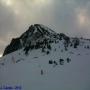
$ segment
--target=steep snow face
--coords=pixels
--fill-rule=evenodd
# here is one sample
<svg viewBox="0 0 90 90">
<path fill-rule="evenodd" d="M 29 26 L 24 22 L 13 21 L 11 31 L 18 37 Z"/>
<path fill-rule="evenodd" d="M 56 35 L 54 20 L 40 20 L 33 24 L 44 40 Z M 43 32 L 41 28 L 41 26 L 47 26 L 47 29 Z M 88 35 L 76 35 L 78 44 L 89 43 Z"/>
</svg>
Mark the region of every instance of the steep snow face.
<svg viewBox="0 0 90 90">
<path fill-rule="evenodd" d="M 81 42 L 77 48 L 71 47 L 69 45 L 67 50 L 65 49 L 64 40 L 59 40 L 51 44 L 51 48 L 49 51 L 46 47 L 45 50 L 44 54 L 41 49 L 42 48 L 29 50 L 27 56 L 25 53 L 22 48 L 19 50 L 3 57 L 0 61 L 0 86 L 4 87 L 5 86 L 10 86 L 14 88 L 15 86 L 19 86 L 23 89 L 21 90 L 90 90 L 90 49 L 86 47 L 88 46 L 86 45 L 90 45 L 90 41 L 81 39 L 80 42 Z M 45 52 L 48 50 L 50 53 Z M 74 42 L 73 39 L 70 41 Z"/>
</svg>

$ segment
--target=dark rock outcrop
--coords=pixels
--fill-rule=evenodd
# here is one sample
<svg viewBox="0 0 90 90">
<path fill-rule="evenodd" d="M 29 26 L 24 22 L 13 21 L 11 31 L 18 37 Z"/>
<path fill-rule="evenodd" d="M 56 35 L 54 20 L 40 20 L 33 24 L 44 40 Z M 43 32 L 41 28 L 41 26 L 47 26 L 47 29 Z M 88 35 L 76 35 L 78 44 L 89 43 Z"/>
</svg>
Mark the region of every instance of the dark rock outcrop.
<svg viewBox="0 0 90 90">
<path fill-rule="evenodd" d="M 57 33 L 45 26 L 40 24 L 34 24 L 36 25 L 31 25 L 27 31 L 23 33 L 20 37 L 13 39 L 12 40 L 10 44 L 11 45 L 8 45 L 5 49 L 4 54 L 3 52 L 3 56 L 13 52 L 22 48 L 23 48 L 23 49 L 26 55 L 27 53 L 28 55 L 28 51 L 35 49 L 37 49 L 41 48 L 42 52 L 45 53 L 49 54 L 50 52 L 50 50 L 52 50 L 51 44 L 54 43 L 56 44 L 63 40 L 63 44 L 65 48 L 66 52 L 67 51 L 69 46 L 75 48 L 77 48 L 80 42 L 78 38 L 71 38 L 62 33 L 58 34 L 60 33 Z"/>
<path fill-rule="evenodd" d="M 10 45 L 7 46 L 4 51 L 3 56 L 7 54 L 11 53 L 19 49 L 24 48 L 24 50 L 28 50 L 27 51 L 33 48 L 37 48 L 37 49 L 42 47 L 43 49 L 44 45 L 45 44 L 50 47 L 48 44 L 49 41 L 53 41 L 51 39 L 56 37 L 53 37 L 57 35 L 57 33 L 47 27 L 43 26 L 45 25 L 35 24 L 35 25 L 31 25 L 27 31 L 22 34 L 19 38 L 13 39 L 12 40 L 10 44 Z"/>
<path fill-rule="evenodd" d="M 22 48 L 20 41 L 20 39 L 18 38 L 14 39 L 13 38 L 11 42 L 10 45 L 7 46 L 3 54 L 3 56 L 10 53 Z"/>
</svg>

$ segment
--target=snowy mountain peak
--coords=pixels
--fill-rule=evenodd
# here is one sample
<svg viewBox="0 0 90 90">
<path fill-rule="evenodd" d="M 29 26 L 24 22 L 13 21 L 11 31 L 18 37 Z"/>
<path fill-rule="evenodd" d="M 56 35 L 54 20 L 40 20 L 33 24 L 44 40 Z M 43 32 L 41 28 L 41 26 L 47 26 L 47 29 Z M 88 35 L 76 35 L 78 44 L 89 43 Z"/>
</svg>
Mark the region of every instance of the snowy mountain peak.
<svg viewBox="0 0 90 90">
<path fill-rule="evenodd" d="M 0 59 L 0 85 L 2 85 L 0 88 L 3 89 L 7 88 L 9 84 L 13 89 L 17 89 L 14 87 L 19 84 L 22 89 L 23 90 L 90 90 L 90 39 L 77 38 L 73 38 L 69 37 L 62 33 L 60 33 L 60 34 L 53 31 L 47 27 L 43 25 L 37 24 L 33 25 L 31 25 L 28 30 L 19 37 L 14 39 L 12 39 L 11 43 L 6 48 L 4 52 L 4 54 L 5 56 Z"/>
<path fill-rule="evenodd" d="M 4 55 L 8 54 L 17 50 L 25 47 L 30 45 L 30 42 L 32 44 L 36 44 L 38 41 L 41 42 L 45 39 L 50 39 L 55 37 L 56 35 L 57 37 L 57 33 L 45 26 L 40 24 L 33 24 L 35 25 L 31 25 L 28 30 L 19 37 L 17 38 L 12 39 L 11 43 L 9 43 L 11 44 L 7 46 L 5 50 L 3 55 Z"/>
<path fill-rule="evenodd" d="M 57 33 L 47 27 L 43 25 L 39 24 L 33 24 L 35 25 L 31 25 L 27 31 L 23 34 L 22 35 L 21 37 L 25 36 L 27 33 L 29 37 L 30 35 L 30 37 L 34 34 L 46 35 L 55 34 Z"/>
<path fill-rule="evenodd" d="M 24 50 L 25 54 L 28 54 L 29 51 L 36 49 L 41 49 L 41 51 L 48 54 L 48 52 L 49 54 L 52 47 L 52 44 L 54 43 L 58 44 L 56 43 L 60 44 L 59 43 L 63 46 L 63 50 L 64 48 L 66 52 L 69 48 L 70 47 L 75 49 L 76 48 L 81 45 L 83 47 L 85 47 L 85 45 L 81 43 L 87 41 L 89 42 L 89 40 L 86 40 L 78 38 L 73 38 L 69 37 L 62 33 L 59 34 L 45 26 L 40 24 L 33 24 L 35 25 L 31 25 L 27 31 L 23 33 L 20 37 L 13 39 L 12 40 L 10 44 L 10 45 L 7 46 L 5 50 L 3 55 L 5 55 L 11 53 L 15 51 L 23 48 L 23 52 Z M 88 46 L 89 48 L 89 45 Z"/>
</svg>

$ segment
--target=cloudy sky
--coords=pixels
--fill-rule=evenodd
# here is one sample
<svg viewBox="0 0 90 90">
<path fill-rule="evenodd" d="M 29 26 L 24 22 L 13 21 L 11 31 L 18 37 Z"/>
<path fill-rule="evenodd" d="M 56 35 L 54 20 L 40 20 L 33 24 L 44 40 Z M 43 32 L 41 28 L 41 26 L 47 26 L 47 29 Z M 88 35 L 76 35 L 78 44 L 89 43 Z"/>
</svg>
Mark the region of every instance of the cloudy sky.
<svg viewBox="0 0 90 90">
<path fill-rule="evenodd" d="M 76 36 L 90 38 L 90 4 L 90 0 L 0 0 L 0 54 L 2 54 L 4 49 L 10 42 L 13 37 L 16 37 L 21 35 L 31 24 L 38 23 L 43 24 L 49 27 L 57 32 L 63 32 L 70 36 Z"/>
</svg>

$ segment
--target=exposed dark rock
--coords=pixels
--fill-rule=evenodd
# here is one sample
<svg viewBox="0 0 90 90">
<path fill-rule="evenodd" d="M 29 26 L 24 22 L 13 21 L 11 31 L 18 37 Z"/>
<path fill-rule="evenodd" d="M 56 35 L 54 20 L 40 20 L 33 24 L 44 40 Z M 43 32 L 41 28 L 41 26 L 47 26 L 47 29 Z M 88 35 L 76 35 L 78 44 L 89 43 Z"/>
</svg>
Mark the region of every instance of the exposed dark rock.
<svg viewBox="0 0 90 90">
<path fill-rule="evenodd" d="M 53 61 L 51 60 L 49 60 L 49 64 L 53 64 Z"/>
<path fill-rule="evenodd" d="M 51 45 L 50 47 L 49 42 L 52 43 L 53 42 L 52 37 L 53 39 L 55 34 L 56 36 L 56 33 L 50 29 L 44 26 L 45 25 L 36 24 L 35 25 L 31 25 L 27 31 L 22 34 L 19 38 L 13 39 L 12 40 L 10 44 L 10 45 L 7 46 L 4 51 L 3 56 L 7 54 L 11 53 L 19 49 L 24 48 L 25 53 L 28 54 L 28 51 L 34 49 L 34 48 L 37 49 L 42 48 L 47 45 L 47 48 L 50 49 L 51 49 Z"/>
<path fill-rule="evenodd" d="M 20 39 L 18 38 L 14 39 L 13 38 L 11 42 L 10 45 L 7 46 L 3 54 L 4 55 L 8 54 L 22 48 L 22 46 L 20 42 Z"/>
<path fill-rule="evenodd" d="M 74 48 L 78 48 L 76 47 L 80 44 L 80 40 L 77 38 L 76 37 L 73 41 L 74 45 Z"/>
<path fill-rule="evenodd" d="M 59 61 L 60 65 L 64 65 L 64 59 L 60 59 Z"/>
<path fill-rule="evenodd" d="M 68 64 L 69 62 L 70 64 L 71 59 L 69 58 L 66 59 Z"/>
<path fill-rule="evenodd" d="M 48 54 L 49 54 L 52 49 L 52 43 L 56 43 L 56 44 L 60 42 L 62 41 L 60 40 L 63 40 L 63 44 L 65 49 L 65 51 L 67 51 L 69 46 L 75 48 L 77 48 L 78 47 L 80 43 L 80 39 L 78 38 L 71 38 L 62 33 L 58 34 L 60 33 L 57 33 L 45 26 L 40 24 L 34 24 L 36 25 L 31 25 L 27 31 L 23 33 L 20 37 L 13 39 L 12 40 L 10 44 L 10 45 L 7 46 L 4 51 L 3 56 L 13 52 L 22 48 L 25 48 L 23 49 L 26 55 L 28 55 L 28 52 L 34 49 L 41 49 L 42 52 Z M 64 49 L 62 49 L 61 51 L 62 53 Z M 88 46 L 87 48 L 89 49 L 90 47 Z M 56 52 L 56 49 L 55 50 Z"/>
</svg>

